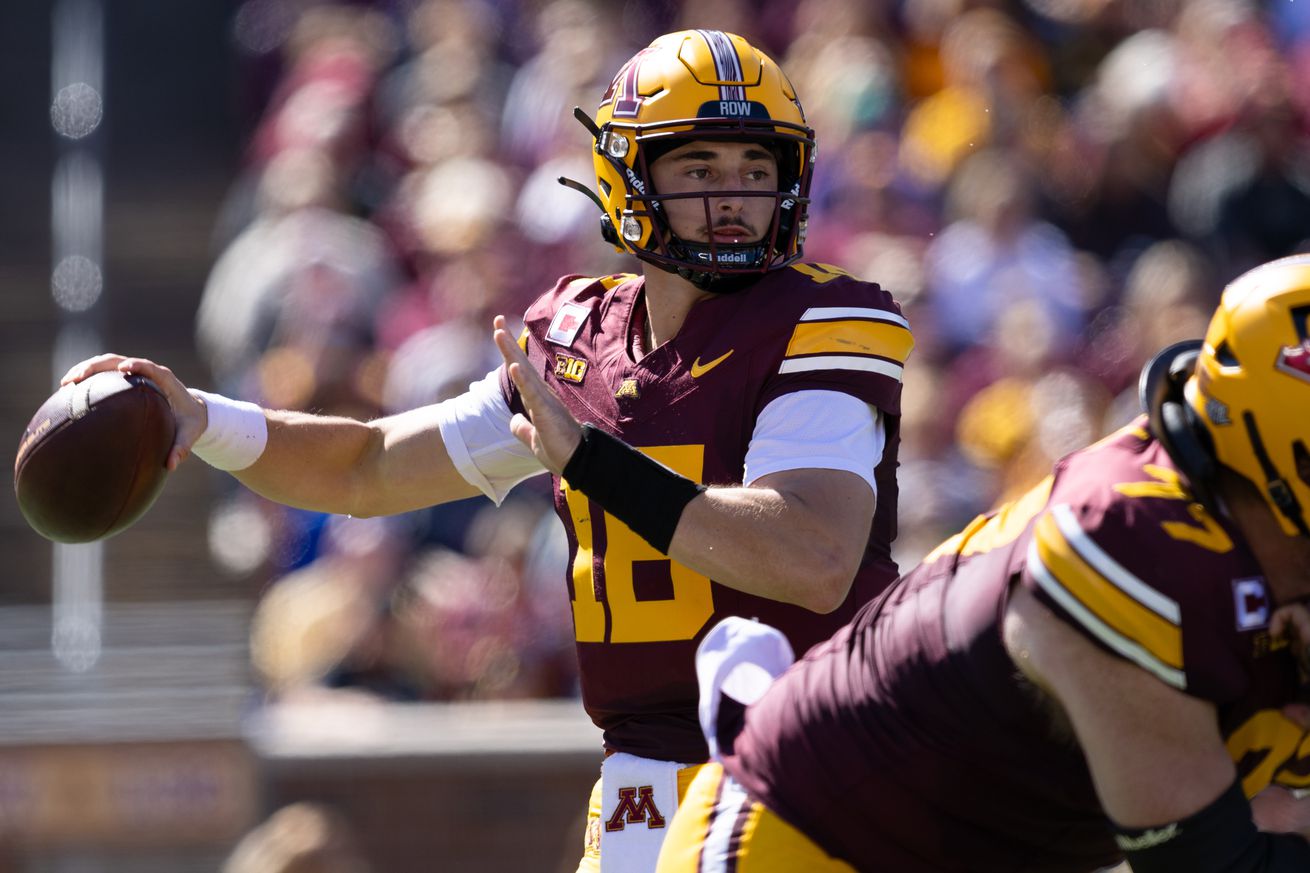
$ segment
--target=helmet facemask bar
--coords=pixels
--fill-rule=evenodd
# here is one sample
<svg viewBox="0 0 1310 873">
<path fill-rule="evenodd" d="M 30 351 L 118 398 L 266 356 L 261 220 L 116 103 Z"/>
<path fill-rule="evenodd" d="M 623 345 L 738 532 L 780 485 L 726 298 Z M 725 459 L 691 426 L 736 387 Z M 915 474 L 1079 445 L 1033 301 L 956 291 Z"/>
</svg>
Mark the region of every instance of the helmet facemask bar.
<svg viewBox="0 0 1310 873">
<path fill-rule="evenodd" d="M 1254 455 L 1264 475 L 1265 481 L 1261 487 L 1263 495 L 1268 503 L 1291 523 L 1302 536 L 1310 537 L 1310 531 L 1307 527 L 1303 509 L 1288 481 L 1274 464 L 1265 446 L 1252 412 L 1246 410 L 1241 417 Z M 1303 445 L 1298 442 L 1293 443 L 1292 447 L 1294 456 L 1297 445 Z"/>
<path fill-rule="evenodd" d="M 657 193 L 643 197 L 632 197 L 631 201 L 644 207 L 641 211 L 633 210 L 633 217 L 647 217 L 652 219 L 652 235 L 656 245 L 641 257 L 664 268 L 677 269 L 693 266 L 694 271 L 724 275 L 757 274 L 787 264 L 777 244 L 783 221 L 783 202 L 795 198 L 787 192 L 737 191 L 692 192 L 664 195 Z M 703 207 L 705 226 L 712 231 L 714 226 L 711 201 L 718 199 L 742 199 L 746 198 L 774 200 L 774 206 L 768 229 L 760 239 L 741 243 L 717 242 L 711 233 L 706 243 L 686 241 L 674 235 L 665 216 L 664 203 L 675 200 L 700 200 Z"/>
<path fill-rule="evenodd" d="M 814 151 L 813 131 L 803 125 L 762 119 L 697 119 L 691 118 L 646 125 L 611 122 L 605 125 L 596 143 L 596 151 L 612 165 L 626 186 L 625 209 L 617 222 L 628 248 L 639 258 L 708 288 L 716 276 L 756 276 L 796 261 L 802 254 Z M 681 144 L 698 140 L 759 143 L 774 150 L 778 158 L 778 191 L 703 191 L 664 195 L 653 189 L 649 156 L 653 147 Z M 713 228 L 711 200 L 727 198 L 771 198 L 775 202 L 769 226 L 758 240 L 747 243 L 715 242 L 712 232 L 707 243 L 682 240 L 672 232 L 662 201 L 700 199 L 704 205 L 707 228 Z M 636 149 L 631 169 L 622 159 L 632 147 Z"/>
</svg>

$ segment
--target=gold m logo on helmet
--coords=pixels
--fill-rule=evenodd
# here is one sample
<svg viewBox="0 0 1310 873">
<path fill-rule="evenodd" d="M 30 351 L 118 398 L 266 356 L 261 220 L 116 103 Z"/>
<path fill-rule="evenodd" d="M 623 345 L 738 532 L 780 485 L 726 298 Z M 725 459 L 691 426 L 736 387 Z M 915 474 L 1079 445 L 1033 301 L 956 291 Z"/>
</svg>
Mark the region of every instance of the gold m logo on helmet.
<svg viewBox="0 0 1310 873">
<path fill-rule="evenodd" d="M 627 824 L 639 824 L 644 821 L 649 829 L 663 828 L 666 824 L 665 819 L 654 803 L 652 786 L 618 788 L 619 801 L 614 813 L 605 824 L 606 831 L 612 832 L 624 830 Z"/>
</svg>

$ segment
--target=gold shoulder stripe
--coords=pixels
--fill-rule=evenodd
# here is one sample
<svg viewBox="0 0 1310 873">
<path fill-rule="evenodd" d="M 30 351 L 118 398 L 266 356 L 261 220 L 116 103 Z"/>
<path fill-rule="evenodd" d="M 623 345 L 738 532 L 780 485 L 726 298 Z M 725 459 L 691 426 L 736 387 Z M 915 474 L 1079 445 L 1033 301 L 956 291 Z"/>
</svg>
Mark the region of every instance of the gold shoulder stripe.
<svg viewBox="0 0 1310 873">
<path fill-rule="evenodd" d="M 910 331 L 899 325 L 881 321 L 843 320 L 828 322 L 803 322 L 796 326 L 786 351 L 786 356 L 821 354 L 852 355 L 878 355 L 904 364 L 914 346 L 914 340 Z"/>
<path fill-rule="evenodd" d="M 636 278 L 635 274 L 627 273 L 622 273 L 601 277 L 599 280 L 603 287 L 608 291 L 624 283 Z"/>
<path fill-rule="evenodd" d="M 1126 658 L 1135 662 L 1168 684 L 1186 690 L 1187 682 L 1185 671 L 1166 665 L 1134 641 L 1124 636 L 1106 624 L 1068 591 L 1046 568 L 1039 557 L 1037 544 L 1034 540 L 1029 546 L 1027 557 L 1027 571 L 1040 587 L 1090 633 L 1110 648 Z"/>
<path fill-rule="evenodd" d="M 575 295 L 594 284 L 599 283 L 607 291 L 635 278 L 635 274 L 625 273 L 596 277 L 580 277 L 569 282 L 566 287 L 568 294 Z"/>
<path fill-rule="evenodd" d="M 1181 613 L 1178 603 L 1138 578 L 1102 549 L 1082 528 L 1072 510 L 1067 504 L 1055 504 L 1050 511 L 1065 539 L 1095 570 L 1137 601 L 1171 623 L 1177 625 L 1181 623 Z"/>
<path fill-rule="evenodd" d="M 521 332 L 518 338 L 517 343 L 522 350 L 527 354 L 527 345 L 529 334 L 529 330 L 525 327 Z"/>
<path fill-rule="evenodd" d="M 1034 549 L 1041 564 L 1064 590 L 1114 631 L 1137 644 L 1165 666 L 1180 670 L 1183 666 L 1181 629 L 1177 624 L 1161 616 L 1097 570 L 1072 545 L 1062 530 L 1055 513 L 1051 511 L 1039 521 L 1034 532 Z"/>
</svg>

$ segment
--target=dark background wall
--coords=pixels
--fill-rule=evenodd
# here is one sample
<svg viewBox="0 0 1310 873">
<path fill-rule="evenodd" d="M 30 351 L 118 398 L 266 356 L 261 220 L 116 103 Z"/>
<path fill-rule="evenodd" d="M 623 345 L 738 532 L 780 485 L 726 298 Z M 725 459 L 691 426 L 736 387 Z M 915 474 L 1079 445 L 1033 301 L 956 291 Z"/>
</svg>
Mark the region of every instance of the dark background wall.
<svg viewBox="0 0 1310 873">
<path fill-rule="evenodd" d="M 103 335 L 104 349 L 160 357 L 186 377 L 205 385 L 192 350 L 192 325 L 196 303 L 212 258 L 215 217 L 234 174 L 244 125 L 240 104 L 247 93 L 237 79 L 230 30 L 234 2 L 159 3 L 148 0 L 115 0 L 104 4 L 105 110 L 101 126 L 86 142 L 100 156 L 104 177 L 104 292 L 91 317 Z M 0 363 L 9 385 L 0 395 L 0 445 L 15 449 L 27 420 L 54 385 L 52 350 L 62 314 L 51 298 L 51 176 L 61 144 L 50 123 L 53 3 L 21 0 L 0 8 L 0 192 Z M 112 599 L 141 600 L 157 597 L 221 596 L 224 582 L 209 571 L 204 545 L 204 503 L 214 481 L 204 470 L 183 468 L 142 524 L 106 544 L 106 595 Z M 50 546 L 23 525 L 13 498 L 0 497 L 0 603 L 40 603 L 48 599 Z"/>
</svg>

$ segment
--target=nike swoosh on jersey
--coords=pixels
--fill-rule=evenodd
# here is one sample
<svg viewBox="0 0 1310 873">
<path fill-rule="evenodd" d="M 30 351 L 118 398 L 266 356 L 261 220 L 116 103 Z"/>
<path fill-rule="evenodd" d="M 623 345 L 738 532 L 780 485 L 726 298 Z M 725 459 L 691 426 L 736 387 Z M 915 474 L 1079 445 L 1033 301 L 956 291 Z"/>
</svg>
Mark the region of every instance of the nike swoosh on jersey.
<svg viewBox="0 0 1310 873">
<path fill-rule="evenodd" d="M 701 364 L 698 356 L 691 366 L 690 371 L 693 378 L 698 378 L 706 373 L 724 361 L 735 351 L 731 349 L 719 357 L 703 365 Z"/>
</svg>

